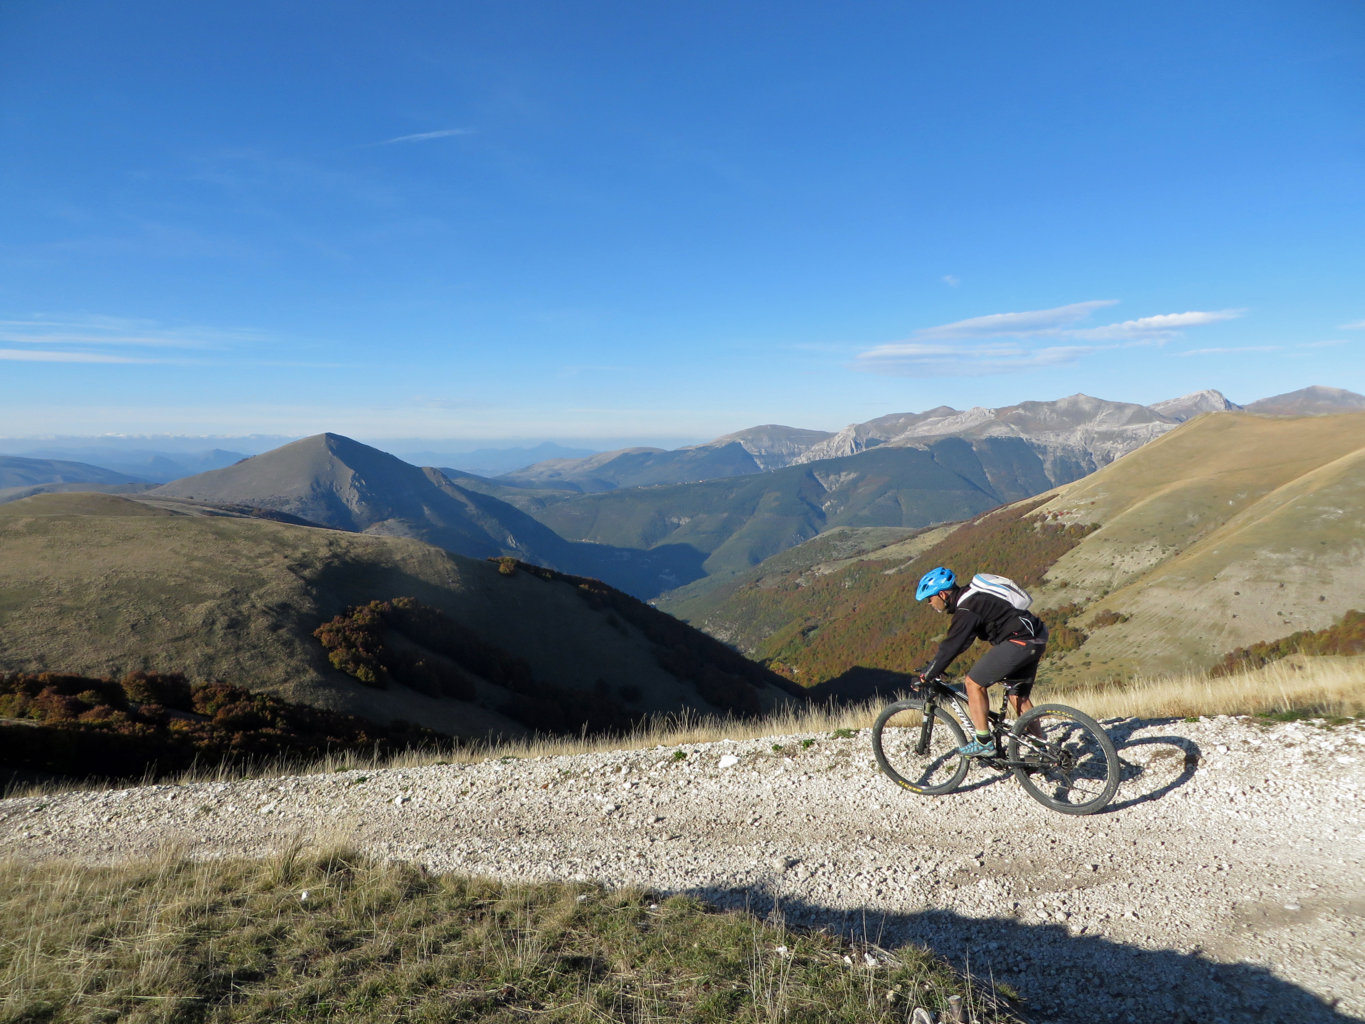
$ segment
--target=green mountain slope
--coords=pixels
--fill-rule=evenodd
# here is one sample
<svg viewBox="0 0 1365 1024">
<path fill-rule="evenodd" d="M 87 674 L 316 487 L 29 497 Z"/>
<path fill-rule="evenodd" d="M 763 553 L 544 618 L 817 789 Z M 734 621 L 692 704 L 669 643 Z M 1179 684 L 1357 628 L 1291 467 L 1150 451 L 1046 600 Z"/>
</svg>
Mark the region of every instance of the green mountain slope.
<svg viewBox="0 0 1365 1024">
<path fill-rule="evenodd" d="M 692 484 L 621 490 L 545 502 L 532 513 L 561 536 L 619 547 L 649 549 L 665 545 L 689 546 L 706 557 L 701 567 L 713 578 L 731 575 L 833 527 L 918 527 L 965 518 L 1005 502 L 1035 494 L 1053 485 L 1055 473 L 1072 480 L 1084 470 L 1057 460 L 1050 468 L 1033 448 L 1018 438 L 985 438 L 976 440 L 945 439 L 922 446 L 873 449 L 854 455 L 784 468 L 759 475 Z"/>
<path fill-rule="evenodd" d="M 43 495 L 0 506 L 0 671 L 62 671 L 115 678 L 131 671 L 183 672 L 193 681 L 219 680 L 280 695 L 284 699 L 381 721 L 406 720 L 455 735 L 524 732 L 519 703 L 531 697 L 580 693 L 583 706 L 606 700 L 630 715 L 691 707 L 705 711 L 770 707 L 787 698 L 779 681 L 709 638 L 624 595 L 592 582 L 465 558 L 417 540 L 340 532 L 209 511 L 196 516 L 110 495 Z M 314 631 L 353 607 L 408 596 L 456 625 L 445 631 L 478 638 L 477 657 L 450 664 L 455 654 L 420 633 L 393 632 L 387 642 L 452 671 L 474 686 L 473 699 L 451 699 L 413 685 L 369 686 L 333 667 Z"/>
</svg>

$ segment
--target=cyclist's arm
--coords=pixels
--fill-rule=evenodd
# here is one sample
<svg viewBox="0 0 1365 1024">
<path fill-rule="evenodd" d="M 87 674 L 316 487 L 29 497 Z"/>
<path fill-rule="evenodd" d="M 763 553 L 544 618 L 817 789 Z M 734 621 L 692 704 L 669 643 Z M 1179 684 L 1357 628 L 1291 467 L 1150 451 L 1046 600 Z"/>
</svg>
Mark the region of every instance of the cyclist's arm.
<svg viewBox="0 0 1365 1024">
<path fill-rule="evenodd" d="M 944 672 L 955 658 L 970 645 L 974 638 L 974 630 L 979 617 L 969 609 L 959 608 L 953 615 L 949 631 L 939 646 L 934 657 L 922 674 L 922 678 L 932 679 Z"/>
</svg>

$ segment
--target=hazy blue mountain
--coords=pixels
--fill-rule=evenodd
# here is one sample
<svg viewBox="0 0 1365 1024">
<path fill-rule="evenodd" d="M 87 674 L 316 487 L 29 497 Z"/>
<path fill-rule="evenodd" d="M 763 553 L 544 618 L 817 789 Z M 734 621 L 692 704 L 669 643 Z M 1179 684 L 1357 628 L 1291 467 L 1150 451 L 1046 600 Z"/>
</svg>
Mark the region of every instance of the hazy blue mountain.
<svg viewBox="0 0 1365 1024">
<path fill-rule="evenodd" d="M 1247 411 L 1265 415 L 1328 415 L 1365 409 L 1365 396 L 1349 391 L 1331 387 L 1311 386 L 1296 391 L 1259 400 L 1246 406 Z"/>
<path fill-rule="evenodd" d="M 556 459 L 496 477 L 497 483 L 542 489 L 549 488 L 586 492 L 662 484 L 685 483 L 758 473 L 789 466 L 850 456 L 878 447 L 915 447 L 939 438 L 1009 437 L 1024 440 L 1049 457 L 1097 468 L 1161 435 L 1192 415 L 1223 402 L 1226 408 L 1237 408 L 1213 391 L 1164 402 L 1169 410 L 1078 395 L 1048 402 L 1028 402 L 996 409 L 978 407 L 964 411 L 945 406 L 918 413 L 894 413 L 832 432 L 766 425 L 730 434 L 709 443 L 670 451 L 640 448 L 605 452 L 582 459 Z"/>
<path fill-rule="evenodd" d="M 84 483 L 110 485 L 146 483 L 146 478 L 140 478 L 94 465 L 71 461 L 10 456 L 0 456 L 0 490 L 47 484 L 79 484 Z"/>
<path fill-rule="evenodd" d="M 245 457 L 244 452 L 217 448 L 202 450 L 182 450 L 172 442 L 184 439 L 160 439 L 169 447 L 158 449 L 110 443 L 77 443 L 77 439 L 69 439 L 65 442 L 21 445 L 13 441 L 6 442 L 5 448 L 19 449 L 16 454 L 34 460 L 74 461 L 148 483 L 164 483 L 186 476 L 231 465 Z"/>
<path fill-rule="evenodd" d="M 829 436 L 828 432 L 773 425 L 766 425 L 730 434 L 709 443 L 670 450 L 641 447 L 606 452 L 579 459 L 554 459 L 496 477 L 501 484 L 537 488 L 555 488 L 588 492 L 630 487 L 683 483 L 753 474 L 789 465 L 812 445 Z"/>
<path fill-rule="evenodd" d="M 552 442 L 544 442 L 534 446 L 488 447 L 465 451 L 433 446 L 416 448 L 394 446 L 384 449 L 415 465 L 449 467 L 452 471 L 488 476 L 494 476 L 526 468 L 534 464 L 554 459 L 576 459 L 589 457 L 597 453 L 596 449 L 568 447 Z"/>
</svg>

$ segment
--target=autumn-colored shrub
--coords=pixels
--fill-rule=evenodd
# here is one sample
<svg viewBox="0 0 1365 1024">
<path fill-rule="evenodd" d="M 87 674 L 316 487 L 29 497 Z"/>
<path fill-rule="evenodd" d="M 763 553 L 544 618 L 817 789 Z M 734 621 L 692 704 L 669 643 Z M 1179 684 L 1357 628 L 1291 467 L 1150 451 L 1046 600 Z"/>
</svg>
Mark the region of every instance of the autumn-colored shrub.
<svg viewBox="0 0 1365 1024">
<path fill-rule="evenodd" d="M 438 733 L 407 724 L 385 725 L 298 704 L 219 682 L 189 686 L 183 709 L 152 702 L 128 702 L 122 683 L 71 675 L 11 673 L 0 676 L 0 715 L 37 724 L 0 724 L 0 784 L 5 772 L 125 780 L 176 773 L 196 763 L 207 766 L 287 756 L 318 758 L 329 752 L 382 752 L 441 741 Z M 172 683 L 164 692 L 180 694 L 180 685 Z M 142 697 L 154 692 L 134 689 Z"/>
<path fill-rule="evenodd" d="M 1293 654 L 1324 656 L 1333 655 L 1352 655 L 1365 653 L 1365 613 L 1349 609 L 1338 623 L 1319 631 L 1299 631 L 1278 640 L 1260 642 L 1230 651 L 1208 671 L 1211 676 L 1231 675 L 1258 668 Z"/>
<path fill-rule="evenodd" d="M 1096 614 L 1089 623 L 1090 628 L 1098 629 L 1122 623 L 1127 621 L 1132 617 L 1127 614 L 1111 610 L 1105 610 Z"/>
<path fill-rule="evenodd" d="M 176 673 L 165 674 L 136 671 L 122 678 L 120 686 L 128 701 L 140 704 L 158 704 L 178 710 L 189 710 L 191 706 L 191 685 L 183 675 Z"/>
</svg>

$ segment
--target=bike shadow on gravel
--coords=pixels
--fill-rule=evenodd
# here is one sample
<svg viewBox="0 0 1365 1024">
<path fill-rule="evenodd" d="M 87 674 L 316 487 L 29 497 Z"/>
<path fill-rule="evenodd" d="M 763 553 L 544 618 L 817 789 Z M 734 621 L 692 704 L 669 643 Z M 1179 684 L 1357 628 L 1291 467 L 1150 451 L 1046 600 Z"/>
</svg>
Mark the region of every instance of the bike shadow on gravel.
<svg viewBox="0 0 1365 1024">
<path fill-rule="evenodd" d="M 775 897 L 770 890 L 699 889 L 688 893 L 721 908 L 743 909 L 794 928 L 820 930 L 891 952 L 908 945 L 926 948 L 976 983 L 991 989 L 1003 982 L 1018 992 L 1022 1000 L 1011 1007 L 1021 1020 L 1038 1024 L 1130 1024 L 1135 1021 L 1159 1021 L 1171 1024 L 1260 1024 L 1282 1021 L 1298 1024 L 1361 1024 L 1362 1018 L 1344 1014 L 1326 1000 L 1254 963 L 1219 963 L 1198 952 L 1147 949 L 1096 936 L 1073 934 L 1064 924 L 1030 923 L 1012 918 L 972 918 L 941 910 L 891 914 L 869 908 L 832 908 L 792 898 Z"/>
<path fill-rule="evenodd" d="M 1117 797 L 1103 813 L 1111 813 L 1163 798 L 1192 780 L 1202 759 L 1202 752 L 1198 744 L 1189 738 L 1177 735 L 1144 735 L 1144 730 L 1171 725 L 1182 720 L 1177 718 L 1158 719 L 1126 719 L 1101 723 L 1115 745 L 1121 764 L 1121 782 Z"/>
</svg>

